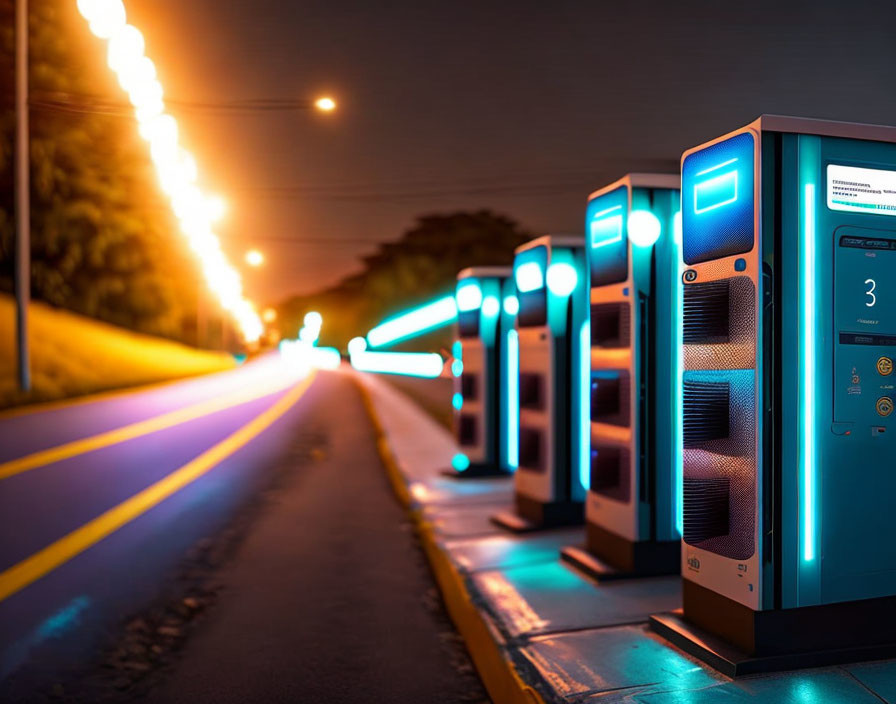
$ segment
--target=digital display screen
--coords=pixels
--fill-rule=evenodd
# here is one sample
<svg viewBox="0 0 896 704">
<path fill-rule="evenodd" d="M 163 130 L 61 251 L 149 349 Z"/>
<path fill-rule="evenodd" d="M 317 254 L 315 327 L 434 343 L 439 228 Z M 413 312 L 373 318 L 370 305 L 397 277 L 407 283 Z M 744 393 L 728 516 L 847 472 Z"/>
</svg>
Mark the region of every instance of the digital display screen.
<svg viewBox="0 0 896 704">
<path fill-rule="evenodd" d="M 547 325 L 547 290 L 544 284 L 544 278 L 547 267 L 548 254 L 545 246 L 539 246 L 519 253 L 516 257 L 514 265 L 518 292 L 519 308 L 517 320 L 520 327 L 535 327 Z"/>
<path fill-rule="evenodd" d="M 836 288 L 841 344 L 892 344 L 896 337 L 896 233 L 885 233 L 894 237 L 890 238 L 844 235 L 839 238 L 836 262 Z"/>
<path fill-rule="evenodd" d="M 827 204 L 830 209 L 835 210 L 866 213 L 880 215 L 896 216 L 896 172 L 892 171 L 831 164 L 827 168 Z"/>
<path fill-rule="evenodd" d="M 597 197 L 589 202 L 586 213 L 587 253 L 591 274 L 591 286 L 596 287 L 624 281 L 628 278 L 628 239 L 626 235 L 626 226 L 629 204 L 627 187 L 621 187 Z"/>
<path fill-rule="evenodd" d="M 750 251 L 754 245 L 755 216 L 754 211 L 754 173 L 755 141 L 751 133 L 743 133 L 688 155 L 682 166 L 682 250 L 686 264 L 694 264 Z"/>
</svg>

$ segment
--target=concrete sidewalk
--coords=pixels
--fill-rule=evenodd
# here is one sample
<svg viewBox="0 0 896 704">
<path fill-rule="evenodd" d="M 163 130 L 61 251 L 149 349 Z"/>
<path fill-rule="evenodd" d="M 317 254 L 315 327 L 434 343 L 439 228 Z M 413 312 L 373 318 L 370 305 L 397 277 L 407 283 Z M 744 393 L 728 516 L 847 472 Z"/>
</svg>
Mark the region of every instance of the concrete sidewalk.
<svg viewBox="0 0 896 704">
<path fill-rule="evenodd" d="M 680 607 L 680 578 L 666 577 L 595 584 L 559 560 L 559 548 L 584 542 L 581 528 L 513 536 L 491 525 L 488 517 L 512 503 L 512 480 L 456 480 L 440 475 L 457 449 L 452 437 L 392 386 L 371 375 L 358 375 L 382 438 L 380 444 L 395 491 L 412 510 L 450 613 L 462 634 L 494 702 L 621 702 L 647 704 L 754 701 L 793 704 L 865 704 L 896 703 L 896 660 L 798 671 L 730 680 L 688 656 L 647 630 L 647 615 Z"/>
</svg>

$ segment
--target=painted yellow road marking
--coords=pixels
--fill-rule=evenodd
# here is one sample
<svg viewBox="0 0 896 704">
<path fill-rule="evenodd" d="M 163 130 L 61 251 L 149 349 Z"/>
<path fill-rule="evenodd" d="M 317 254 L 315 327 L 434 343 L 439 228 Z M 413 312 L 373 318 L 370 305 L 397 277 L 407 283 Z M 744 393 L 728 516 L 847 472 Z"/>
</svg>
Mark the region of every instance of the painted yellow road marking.
<svg viewBox="0 0 896 704">
<path fill-rule="evenodd" d="M 231 395 L 209 399 L 172 411 L 108 431 L 29 454 L 0 464 L 0 480 L 29 470 L 103 448 L 175 426 L 208 415 L 247 403 L 281 391 L 290 385 L 290 383 L 279 382 L 249 389 Z"/>
<path fill-rule="evenodd" d="M 111 534 L 202 476 L 263 432 L 295 405 L 309 387 L 315 375 L 313 371 L 309 376 L 248 423 L 223 440 L 162 479 L 0 574 L 0 601 L 4 600 Z"/>
</svg>

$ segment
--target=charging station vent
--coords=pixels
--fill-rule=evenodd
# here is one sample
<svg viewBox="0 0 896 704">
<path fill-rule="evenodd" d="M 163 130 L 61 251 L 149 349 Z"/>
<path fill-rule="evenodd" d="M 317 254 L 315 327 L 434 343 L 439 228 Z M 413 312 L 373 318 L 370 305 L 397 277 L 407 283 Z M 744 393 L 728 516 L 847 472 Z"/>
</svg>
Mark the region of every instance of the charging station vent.
<svg viewBox="0 0 896 704">
<path fill-rule="evenodd" d="M 477 420 L 475 416 L 468 414 L 462 414 L 459 419 L 458 436 L 459 444 L 466 446 L 476 445 L 477 440 Z"/>
<path fill-rule="evenodd" d="M 532 373 L 522 372 L 519 376 L 519 402 L 520 408 L 527 409 L 540 410 L 544 408 L 544 395 L 543 391 L 544 387 L 543 376 L 537 373 Z"/>
<path fill-rule="evenodd" d="M 728 478 L 687 478 L 683 480 L 684 502 L 684 539 L 687 544 L 698 545 L 707 540 L 728 535 L 730 528 L 729 500 L 730 494 L 730 483 Z"/>
<path fill-rule="evenodd" d="M 536 471 L 542 471 L 544 467 L 542 457 L 542 435 L 541 431 L 536 429 L 523 427 L 520 431 L 519 456 L 519 462 L 520 466 L 526 469 Z"/>
<path fill-rule="evenodd" d="M 630 305 L 626 302 L 595 304 L 591 306 L 591 324 L 592 346 L 604 348 L 623 348 L 629 346 L 631 321 Z"/>
<path fill-rule="evenodd" d="M 729 279 L 686 286 L 684 290 L 684 319 L 683 338 L 685 344 L 710 344 L 725 343 L 729 341 L 730 297 Z"/>
<path fill-rule="evenodd" d="M 730 383 L 724 382 L 684 381 L 684 448 L 700 447 L 709 442 L 729 438 L 730 426 Z"/>
<path fill-rule="evenodd" d="M 593 377 L 591 384 L 591 422 L 605 423 L 628 428 L 630 424 L 630 398 L 631 394 L 630 383 L 630 376 L 626 370 L 614 373 L 608 373 Z"/>
<path fill-rule="evenodd" d="M 630 462 L 629 453 L 625 448 L 599 446 L 591 451 L 590 490 L 603 496 L 627 503 L 630 499 L 630 491 L 629 466 Z"/>
</svg>

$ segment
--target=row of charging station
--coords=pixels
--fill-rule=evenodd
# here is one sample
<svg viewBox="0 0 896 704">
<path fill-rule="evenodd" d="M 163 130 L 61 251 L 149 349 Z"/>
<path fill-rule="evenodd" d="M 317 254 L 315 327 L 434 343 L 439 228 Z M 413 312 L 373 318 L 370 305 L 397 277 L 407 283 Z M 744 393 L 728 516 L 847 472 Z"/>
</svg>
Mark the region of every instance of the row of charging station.
<svg viewBox="0 0 896 704">
<path fill-rule="evenodd" d="M 680 175 L 631 174 L 588 197 L 584 236 L 544 236 L 516 249 L 513 268 L 468 268 L 457 277 L 458 341 L 455 346 L 457 455 L 453 471 L 459 476 L 514 474 L 515 507 L 492 520 L 513 532 L 585 524 L 584 544 L 563 549 L 562 558 L 599 581 L 679 572 L 683 579 L 683 610 L 651 617 L 652 628 L 674 643 L 731 674 L 896 655 L 896 533 L 889 511 L 896 491 L 896 440 L 893 423 L 896 341 L 896 128 L 765 116 L 747 126 L 683 153 Z"/>
</svg>

